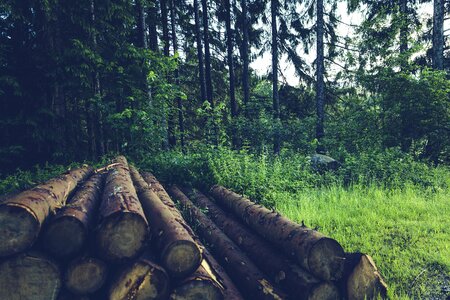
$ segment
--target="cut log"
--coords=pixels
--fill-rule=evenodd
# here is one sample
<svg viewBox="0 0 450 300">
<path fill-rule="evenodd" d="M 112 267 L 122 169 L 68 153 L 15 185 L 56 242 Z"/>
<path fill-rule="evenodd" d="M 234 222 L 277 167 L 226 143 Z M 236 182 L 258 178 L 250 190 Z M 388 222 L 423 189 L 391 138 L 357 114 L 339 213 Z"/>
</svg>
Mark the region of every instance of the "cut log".
<svg viewBox="0 0 450 300">
<path fill-rule="evenodd" d="M 206 260 L 203 260 L 199 268 L 191 275 L 187 278 L 178 283 L 170 295 L 170 299 L 175 300 L 194 300 L 198 299 L 207 300 L 220 300 L 224 299 L 223 288 L 217 280 L 214 275 L 211 267 Z"/>
<path fill-rule="evenodd" d="M 321 279 L 328 280 L 337 280 L 342 277 L 345 259 L 345 254 L 343 249 L 338 242 L 316 231 L 296 223 L 282 216 L 278 213 L 270 210 L 221 186 L 217 185 L 211 188 L 211 193 L 218 202 L 232 211 L 245 223 L 267 240 L 275 244 L 281 249 L 290 257 L 296 261 L 305 269 Z"/>
<path fill-rule="evenodd" d="M 128 164 L 124 156 L 119 156 L 116 160 L 114 167 L 108 172 L 99 212 L 100 218 L 100 225 L 96 235 L 97 246 L 99 254 L 102 258 L 111 261 L 119 261 L 137 256 L 144 247 L 149 234 L 147 221 L 138 198 L 129 173 Z"/>
<path fill-rule="evenodd" d="M 152 239 L 155 240 L 157 249 L 160 254 L 160 260 L 165 269 L 173 276 L 178 278 L 187 276 L 195 271 L 201 265 L 202 256 L 199 248 L 180 221 L 174 216 L 170 210 L 151 189 L 136 169 L 132 166 L 130 170 L 146 215 L 151 225 Z"/>
<path fill-rule="evenodd" d="M 106 280 L 108 272 L 106 264 L 101 260 L 93 257 L 83 256 L 72 261 L 68 266 L 65 273 L 64 278 L 65 287 L 71 292 L 78 295 L 85 295 L 94 293 L 102 287 Z"/>
<path fill-rule="evenodd" d="M 53 300 L 57 298 L 61 286 L 60 277 L 60 271 L 58 266 L 51 260 L 45 256 L 39 253 L 29 252 L 31 253 L 23 253 L 5 260 L 0 265 L 0 299 L 15 300 Z"/>
<path fill-rule="evenodd" d="M 80 252 L 85 244 L 94 221 L 100 202 L 103 183 L 104 174 L 95 174 L 78 189 L 74 196 L 70 199 L 68 204 L 58 211 L 56 215 L 50 218 L 49 223 L 44 228 L 42 238 L 42 244 L 45 250 L 51 254 L 58 257 L 65 257 L 72 256 Z"/>
<path fill-rule="evenodd" d="M 143 172 L 142 175 L 145 181 L 149 184 L 151 189 L 155 192 L 164 204 L 169 208 L 172 213 L 188 232 L 200 248 L 203 255 L 202 265 L 208 272 L 209 276 L 221 286 L 224 299 L 231 300 L 243 300 L 242 296 L 230 278 L 225 271 L 210 253 L 203 245 L 198 237 L 184 219 L 174 203 L 164 188 L 152 174 L 148 172 Z"/>
<path fill-rule="evenodd" d="M 183 189 L 197 207 L 201 208 L 229 238 L 235 242 L 242 250 L 248 254 L 256 265 L 264 272 L 269 275 L 272 281 L 279 285 L 290 294 L 292 299 L 335 299 L 340 299 L 339 289 L 334 284 L 322 282 L 308 272 L 301 268 L 294 262 L 278 252 L 266 241 L 262 238 L 248 229 L 236 219 L 225 212 L 216 204 L 203 194 L 196 190 L 188 188 Z M 320 294 L 320 298 L 315 296 Z"/>
<path fill-rule="evenodd" d="M 144 299 L 148 300 L 153 299 L 166 299 L 168 295 L 169 283 L 169 277 L 164 269 L 153 261 L 153 256 L 147 253 L 120 272 L 118 276 L 113 281 L 109 290 L 109 299 L 117 300 L 140 299 Z"/>
<path fill-rule="evenodd" d="M 182 204 L 183 208 L 190 217 L 190 221 L 195 220 L 195 227 L 202 238 L 210 245 L 213 252 L 218 259 L 220 259 L 222 264 L 228 273 L 233 279 L 240 289 L 243 294 L 250 299 L 285 299 L 285 295 L 278 288 L 274 287 L 258 268 L 254 264 L 239 248 L 236 244 L 231 241 L 219 228 L 188 199 L 186 195 L 179 190 L 175 185 L 168 189 L 170 195 Z"/>
<path fill-rule="evenodd" d="M 346 292 L 347 299 L 351 300 L 366 299 L 376 299 L 381 298 L 385 299 L 387 296 L 387 286 L 380 274 L 372 258 L 366 254 L 358 253 L 346 253 L 346 262 L 344 275 L 341 281 L 342 287 Z"/>
<path fill-rule="evenodd" d="M 75 169 L 70 171 L 33 188 L 20 193 L 5 200 L 0 205 L 0 256 L 6 256 L 22 252 L 31 247 L 37 238 L 43 223 L 50 213 L 65 205 L 65 203 L 69 195 L 79 183 L 90 175 L 94 170 L 90 167 L 85 166 L 81 168 Z"/>
</svg>

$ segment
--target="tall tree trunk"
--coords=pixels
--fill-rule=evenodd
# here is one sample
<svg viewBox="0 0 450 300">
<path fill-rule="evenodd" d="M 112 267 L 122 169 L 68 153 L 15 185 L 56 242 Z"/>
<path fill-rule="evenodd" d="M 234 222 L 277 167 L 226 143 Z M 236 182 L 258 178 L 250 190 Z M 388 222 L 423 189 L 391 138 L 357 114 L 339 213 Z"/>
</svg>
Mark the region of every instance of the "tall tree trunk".
<svg viewBox="0 0 450 300">
<path fill-rule="evenodd" d="M 401 54 L 405 53 L 408 49 L 408 15 L 407 6 L 408 0 L 399 0 L 399 6 L 401 17 L 402 24 L 400 30 L 400 52 Z"/>
<path fill-rule="evenodd" d="M 172 39 L 173 51 L 174 57 L 178 51 L 178 45 L 176 31 L 176 27 L 175 0 L 170 0 L 171 8 L 171 23 Z M 176 98 L 176 102 L 178 113 L 178 123 L 180 134 L 180 144 L 183 151 L 184 149 L 184 129 L 183 108 L 181 99 L 178 95 Z M 175 84 L 178 86 L 179 84 L 179 68 L 177 67 L 174 73 Z M 177 143 L 174 135 L 173 147 Z"/>
<path fill-rule="evenodd" d="M 203 55 L 201 34 L 201 30 L 199 13 L 199 9 L 198 0 L 194 0 L 194 6 L 195 26 L 196 38 L 197 48 L 198 66 L 199 76 L 199 80 L 201 95 L 201 102 L 203 103 L 207 100 L 206 93 L 206 88 L 205 75 Z"/>
<path fill-rule="evenodd" d="M 277 42 L 278 38 L 277 33 L 277 26 L 278 4 L 278 0 L 271 0 L 271 13 L 272 45 L 272 77 L 273 99 L 273 113 L 275 125 L 274 136 L 274 140 L 273 149 L 275 154 L 279 154 L 280 150 L 280 135 L 279 131 L 280 115 L 279 99 L 278 84 L 278 46 Z"/>
<path fill-rule="evenodd" d="M 164 56 L 169 57 L 170 42 L 168 24 L 168 19 L 167 0 L 160 0 L 161 12 L 162 23 L 163 41 L 164 45 L 163 50 Z M 170 114 L 171 106 L 169 103 L 168 108 L 168 117 L 164 111 L 162 115 L 163 117 L 162 123 L 167 129 L 167 136 L 163 143 L 163 147 L 167 149 L 169 147 L 172 133 L 173 131 L 173 125 L 171 121 Z"/>
<path fill-rule="evenodd" d="M 444 39 L 444 33 L 443 29 L 444 21 L 444 0 L 434 0 L 434 4 L 433 27 L 433 56 L 432 58 L 433 68 L 440 70 L 444 69 L 443 57 Z"/>
<path fill-rule="evenodd" d="M 324 9 L 323 0 L 317 0 L 317 27 L 316 31 L 317 37 L 316 79 L 316 105 L 317 115 L 316 134 L 316 138 L 318 141 L 318 145 L 316 149 L 316 153 L 324 153 L 325 150 L 322 144 L 322 140 L 324 136 L 324 115 L 325 97 L 324 74 Z"/>
<path fill-rule="evenodd" d="M 146 28 L 145 15 L 144 6 L 142 2 L 142 0 L 137 0 L 136 3 L 136 8 L 138 17 L 137 24 L 137 35 L 138 47 L 140 47 L 145 49 L 149 46 L 147 45 L 146 32 Z"/>
<path fill-rule="evenodd" d="M 157 15 L 158 13 L 157 0 L 154 0 L 150 5 L 148 11 L 148 18 L 149 38 L 149 49 L 153 51 L 158 51 L 158 43 L 157 22 Z"/>
<path fill-rule="evenodd" d="M 244 104 L 244 106 L 248 106 L 250 96 L 249 77 L 249 41 L 248 35 L 249 27 L 249 23 L 247 10 L 248 10 L 247 4 L 247 0 L 242 0 L 242 1 L 243 26 L 243 81 Z"/>
<path fill-rule="evenodd" d="M 230 0 L 225 0 L 226 18 L 225 22 L 226 24 L 227 46 L 227 56 L 229 72 L 229 83 L 230 105 L 232 123 L 237 116 L 238 109 L 235 94 L 235 80 L 233 58 L 233 35 L 231 27 L 231 5 Z M 233 128 L 232 137 L 232 144 L 235 149 L 238 145 L 237 137 L 234 129 Z"/>
</svg>

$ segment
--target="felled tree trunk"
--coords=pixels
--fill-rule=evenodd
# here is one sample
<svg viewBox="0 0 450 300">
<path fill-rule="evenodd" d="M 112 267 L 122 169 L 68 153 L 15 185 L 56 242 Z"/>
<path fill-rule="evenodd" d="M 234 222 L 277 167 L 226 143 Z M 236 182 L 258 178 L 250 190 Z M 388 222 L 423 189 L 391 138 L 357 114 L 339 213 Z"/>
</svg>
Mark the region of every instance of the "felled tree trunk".
<svg viewBox="0 0 450 300">
<path fill-rule="evenodd" d="M 94 170 L 90 167 L 86 166 L 81 168 L 75 169 L 70 171 L 33 188 L 16 195 L 3 201 L 0 207 L 0 256 L 6 256 L 21 252 L 31 247 L 37 238 L 43 223 L 50 213 L 63 206 L 69 195 L 79 183 L 90 175 Z"/>
<path fill-rule="evenodd" d="M 262 273 L 244 253 L 204 214 L 196 207 L 193 204 L 176 186 L 172 186 L 169 190 L 169 194 L 183 205 L 183 208 L 195 223 L 196 229 L 203 239 L 210 245 L 216 257 L 220 259 L 222 264 L 234 281 L 240 288 L 241 292 L 250 299 L 285 299 L 285 295 L 272 285 Z"/>
<path fill-rule="evenodd" d="M 210 280 L 217 282 L 221 289 L 224 299 L 231 300 L 242 300 L 243 298 L 232 281 L 224 270 L 204 246 L 191 228 L 185 221 L 180 212 L 176 207 L 174 203 L 164 188 L 159 182 L 153 174 L 147 172 L 143 172 L 142 175 L 145 181 L 149 184 L 150 188 L 154 191 L 165 205 L 169 208 L 172 213 L 188 232 L 200 248 L 203 255 L 202 267 L 206 270 Z M 185 293 L 179 293 L 176 295 L 188 295 Z M 191 278 L 195 280 L 195 273 Z M 192 291 L 196 287 L 188 288 Z M 204 278 L 205 274 L 202 275 Z"/>
<path fill-rule="evenodd" d="M 269 241 L 276 244 L 281 249 L 290 257 L 294 259 L 304 268 L 319 278 L 326 280 L 337 280 L 342 277 L 345 259 L 345 255 L 344 251 L 338 242 L 316 231 L 295 223 L 275 212 L 253 202 L 221 186 L 216 185 L 210 190 L 216 200 L 233 211 L 239 218 L 254 230 Z"/>
<path fill-rule="evenodd" d="M 101 204 L 99 212 L 100 222 L 100 226 L 96 234 L 96 241 L 99 254 L 106 260 L 117 261 L 134 257 L 142 250 L 148 237 L 148 224 L 141 205 L 139 201 L 129 173 L 128 164 L 124 156 L 120 156 L 116 159 L 116 163 L 107 176 Z"/>
<path fill-rule="evenodd" d="M 151 189 L 136 169 L 132 166 L 130 170 L 146 215 L 151 225 L 152 239 L 155 240 L 157 249 L 160 254 L 160 261 L 167 271 L 174 277 L 183 277 L 193 273 L 198 268 L 201 263 L 202 258 L 201 253 L 199 248 L 182 224 L 179 219 L 174 216 L 170 210 Z"/>
<path fill-rule="evenodd" d="M 224 233 L 238 245 L 243 250 L 247 253 L 259 268 L 271 277 L 271 280 L 278 284 L 284 289 L 295 299 L 340 299 L 340 294 L 338 288 L 333 284 L 321 281 L 278 252 L 266 241 L 259 236 L 249 230 L 234 218 L 228 215 L 217 205 L 200 192 L 196 190 L 185 188 L 184 190 L 190 198 L 199 208 L 204 209 L 206 213 Z M 320 298 L 316 297 L 320 295 Z"/>
<path fill-rule="evenodd" d="M 72 261 L 68 266 L 65 273 L 64 278 L 65 287 L 74 294 L 81 295 L 92 294 L 101 288 L 106 281 L 108 272 L 106 264 L 102 260 L 88 256 L 83 256 Z"/>
<path fill-rule="evenodd" d="M 387 294 L 387 286 L 380 274 L 374 262 L 370 256 L 360 253 L 346 253 L 346 261 L 344 275 L 340 282 L 341 287 L 346 293 L 346 298 L 350 300 L 365 299 L 378 299 L 378 297 L 385 299 Z"/>
<path fill-rule="evenodd" d="M 169 283 L 169 278 L 165 270 L 160 266 L 154 262 L 154 255 L 146 252 L 143 256 L 127 267 L 113 280 L 109 290 L 109 299 L 119 300 L 138 299 L 155 299 L 166 299 L 168 295 Z"/>
<path fill-rule="evenodd" d="M 50 219 L 50 221 L 44 229 L 42 237 L 42 244 L 46 251 L 58 257 L 64 257 L 71 256 L 80 252 L 86 243 L 89 232 L 92 228 L 95 215 L 100 203 L 101 195 L 103 184 L 104 174 L 95 174 L 79 188 L 75 195 L 71 198 L 68 204 L 58 211 L 56 215 Z"/>
<path fill-rule="evenodd" d="M 58 266 L 51 260 L 42 254 L 29 252 L 31 253 L 23 253 L 8 259 L 0 263 L 0 299 L 17 300 L 29 299 L 38 300 L 53 300 L 57 298 L 61 286 L 60 277 L 60 271 Z"/>
</svg>

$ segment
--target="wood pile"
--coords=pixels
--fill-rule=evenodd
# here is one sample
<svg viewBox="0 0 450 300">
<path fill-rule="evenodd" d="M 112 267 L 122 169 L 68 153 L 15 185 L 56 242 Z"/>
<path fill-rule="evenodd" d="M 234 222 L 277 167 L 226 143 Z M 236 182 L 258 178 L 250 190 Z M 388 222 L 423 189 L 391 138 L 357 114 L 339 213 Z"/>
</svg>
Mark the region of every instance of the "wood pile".
<svg viewBox="0 0 450 300">
<path fill-rule="evenodd" d="M 142 299 L 328 299 L 372 299 L 386 296 L 386 286 L 370 256 L 357 253 L 345 253 L 338 242 L 316 231 L 296 223 L 221 186 L 213 186 L 207 195 L 193 188 L 170 186 L 165 189 L 152 174 L 135 170 L 122 155 L 111 165 L 96 171 L 87 166 L 72 170 L 31 189 L 0 201 L 0 299 L 51 299 L 106 299 L 119 300 Z"/>
</svg>

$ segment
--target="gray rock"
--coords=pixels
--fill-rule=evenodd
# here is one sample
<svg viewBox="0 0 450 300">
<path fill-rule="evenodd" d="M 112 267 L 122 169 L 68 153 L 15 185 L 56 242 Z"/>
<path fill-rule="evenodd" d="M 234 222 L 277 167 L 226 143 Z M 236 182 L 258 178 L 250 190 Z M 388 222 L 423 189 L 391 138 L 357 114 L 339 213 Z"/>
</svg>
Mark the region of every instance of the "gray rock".
<svg viewBox="0 0 450 300">
<path fill-rule="evenodd" d="M 329 156 L 321 154 L 313 154 L 311 158 L 311 164 L 313 169 L 320 172 L 324 171 L 337 170 L 341 165 L 338 161 Z"/>
</svg>

